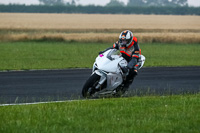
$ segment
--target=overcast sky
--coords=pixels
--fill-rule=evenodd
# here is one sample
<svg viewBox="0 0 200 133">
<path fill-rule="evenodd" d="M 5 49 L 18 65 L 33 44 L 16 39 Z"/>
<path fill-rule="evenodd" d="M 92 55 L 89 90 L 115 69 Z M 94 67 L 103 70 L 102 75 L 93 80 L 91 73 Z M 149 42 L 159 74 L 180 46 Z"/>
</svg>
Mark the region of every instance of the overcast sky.
<svg viewBox="0 0 200 133">
<path fill-rule="evenodd" d="M 0 0 L 0 4 L 10 4 L 8 3 L 17 4 L 28 4 L 26 5 L 35 4 L 39 4 L 39 1 L 37 0 Z M 91 4 L 96 5 L 102 5 L 102 6 L 107 4 L 110 0 L 78 0 L 80 1 L 76 3 L 78 4 L 87 5 Z M 188 0 L 188 4 L 191 6 L 200 6 L 200 0 Z M 126 4 L 128 1 L 129 0 L 119 0 L 122 1 Z M 72 1 L 70 0 L 64 0 L 67 2 Z"/>
</svg>

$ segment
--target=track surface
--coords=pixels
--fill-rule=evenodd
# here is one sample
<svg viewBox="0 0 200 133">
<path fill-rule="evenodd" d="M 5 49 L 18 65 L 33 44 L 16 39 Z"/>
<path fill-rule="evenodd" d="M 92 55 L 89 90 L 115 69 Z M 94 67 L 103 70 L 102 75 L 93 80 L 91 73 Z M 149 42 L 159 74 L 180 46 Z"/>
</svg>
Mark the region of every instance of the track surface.
<svg viewBox="0 0 200 133">
<path fill-rule="evenodd" d="M 82 99 L 81 93 L 82 87 L 90 75 L 91 73 L 91 69 L 69 69 L 65 70 L 50 70 L 28 71 L 2 72 L 0 72 L 0 104 L 11 103 L 39 102 L 61 100 L 78 99 Z M 166 95 L 172 94 L 195 93 L 200 92 L 200 67 L 148 67 L 140 69 L 138 76 L 135 79 L 129 90 L 128 95 L 149 95 L 153 94 Z"/>
</svg>

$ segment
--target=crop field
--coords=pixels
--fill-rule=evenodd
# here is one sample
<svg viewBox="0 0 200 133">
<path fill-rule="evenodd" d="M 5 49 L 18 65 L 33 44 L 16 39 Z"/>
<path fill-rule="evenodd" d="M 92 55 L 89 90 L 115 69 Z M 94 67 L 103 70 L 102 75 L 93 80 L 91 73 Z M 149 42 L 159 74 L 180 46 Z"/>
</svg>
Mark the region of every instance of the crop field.
<svg viewBox="0 0 200 133">
<path fill-rule="evenodd" d="M 198 16 L 179 16 L 171 15 L 173 16 L 163 15 L 110 15 L 104 14 L 106 15 L 98 14 L 32 14 L 6 13 L 1 13 L 0 15 L 1 19 L 0 28 L 5 28 L 28 29 L 66 29 L 64 30 L 71 29 L 90 29 L 94 30 L 97 29 L 101 30 L 112 29 L 177 29 L 175 30 L 182 29 L 194 29 L 200 30 L 200 17 Z"/>
<path fill-rule="evenodd" d="M 57 40 L 85 42 L 111 42 L 116 41 L 120 32 L 126 29 L 133 31 L 134 35 L 138 38 L 140 42 L 148 42 L 152 43 L 156 42 L 163 43 L 161 42 L 169 43 L 173 42 L 182 43 L 200 43 L 200 16 L 186 16 L 164 15 L 130 15 L 92 14 L 34 14 L 22 13 L 24 14 L 16 13 L 0 13 L 0 41 L 13 41 L 36 40 Z"/>
</svg>

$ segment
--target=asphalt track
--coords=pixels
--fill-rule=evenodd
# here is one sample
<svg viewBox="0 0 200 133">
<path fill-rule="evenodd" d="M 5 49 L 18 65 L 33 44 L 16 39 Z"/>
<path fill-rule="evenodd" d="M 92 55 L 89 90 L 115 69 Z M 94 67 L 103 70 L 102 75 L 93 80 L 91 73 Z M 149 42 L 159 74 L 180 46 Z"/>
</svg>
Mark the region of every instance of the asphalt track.
<svg viewBox="0 0 200 133">
<path fill-rule="evenodd" d="M 68 69 L 66 70 L 50 70 L 28 71 L 20 71 L 0 72 L 0 104 L 23 103 L 39 102 L 54 101 L 59 101 L 77 99 L 82 99 L 81 93 L 82 87 L 90 75 L 91 73 L 91 69 Z M 145 67 L 140 70 L 138 75 L 135 79 L 133 83 L 130 88 L 127 96 L 144 95 L 166 95 L 179 94 L 196 93 L 200 92 L 200 67 Z"/>
</svg>

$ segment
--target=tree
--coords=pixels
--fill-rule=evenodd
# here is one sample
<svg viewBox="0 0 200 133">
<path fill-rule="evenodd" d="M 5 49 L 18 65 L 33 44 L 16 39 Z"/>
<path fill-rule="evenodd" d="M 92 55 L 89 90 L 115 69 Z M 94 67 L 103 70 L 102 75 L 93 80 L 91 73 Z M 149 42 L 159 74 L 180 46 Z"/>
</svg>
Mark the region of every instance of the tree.
<svg viewBox="0 0 200 133">
<path fill-rule="evenodd" d="M 124 6 L 124 3 L 117 0 L 112 0 L 105 6 Z"/>
<path fill-rule="evenodd" d="M 128 3 L 128 5 L 133 6 L 168 6 L 172 7 L 181 6 L 188 6 L 188 4 L 187 0 L 129 0 Z"/>
<path fill-rule="evenodd" d="M 188 1 L 186 0 L 172 0 L 172 3 L 176 3 L 180 6 L 188 6 Z"/>
<path fill-rule="evenodd" d="M 71 5 L 76 5 L 76 4 L 75 0 L 72 0 L 71 3 Z"/>
<path fill-rule="evenodd" d="M 39 0 L 39 2 L 45 5 L 64 5 L 65 4 L 64 0 Z"/>
<path fill-rule="evenodd" d="M 76 5 L 76 1 L 79 1 L 77 0 L 71 0 L 71 2 L 66 2 L 63 0 L 39 0 L 40 3 L 46 5 L 51 5 L 49 6 L 56 5 L 71 5 L 75 6 Z"/>
<path fill-rule="evenodd" d="M 146 1 L 142 0 L 129 0 L 127 5 L 134 6 L 146 6 Z"/>
</svg>

